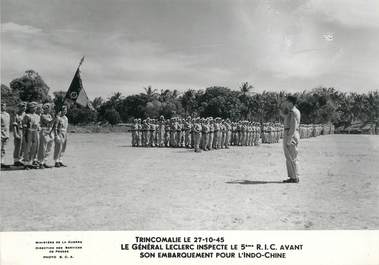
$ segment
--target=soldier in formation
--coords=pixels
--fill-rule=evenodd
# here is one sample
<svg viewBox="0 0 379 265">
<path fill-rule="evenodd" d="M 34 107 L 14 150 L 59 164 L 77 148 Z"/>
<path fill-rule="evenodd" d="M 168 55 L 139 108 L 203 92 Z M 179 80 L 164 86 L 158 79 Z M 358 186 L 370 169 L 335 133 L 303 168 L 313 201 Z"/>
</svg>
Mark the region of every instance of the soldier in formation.
<svg viewBox="0 0 379 265">
<path fill-rule="evenodd" d="M 13 158 L 14 162 L 13 165 L 17 167 L 22 167 L 25 169 L 50 168 L 47 164 L 47 160 L 51 152 L 54 144 L 54 153 L 55 167 L 65 166 L 62 161 L 63 155 L 65 151 L 67 143 L 67 137 L 68 119 L 66 116 L 68 107 L 64 106 L 53 119 L 53 112 L 52 105 L 47 103 L 42 105 L 35 102 L 22 102 L 17 105 L 17 110 L 13 119 L 12 125 L 14 142 Z M 2 149 L 2 168 L 11 167 L 4 164 L 5 146 L 9 136 L 9 115 L 6 111 L 6 105 L 2 102 L 1 125 Z"/>
<path fill-rule="evenodd" d="M 148 118 L 144 120 L 138 119 L 134 119 L 131 129 L 132 137 L 132 147 L 163 147 L 186 148 L 193 148 L 196 152 L 230 148 L 230 146 L 255 146 L 260 144 L 261 140 L 261 128 L 260 123 L 247 121 L 232 122 L 228 119 L 215 118 L 211 117 L 203 118 L 194 118 L 188 117 L 184 119 L 177 117 L 173 117 L 167 120 L 162 116 L 157 120 Z M 273 137 L 277 142 L 280 138 L 279 129 Z"/>
<path fill-rule="evenodd" d="M 307 138 L 316 137 L 321 135 L 334 134 L 334 125 L 332 124 L 300 124 L 299 128 L 300 138 L 301 139 Z"/>
<path fill-rule="evenodd" d="M 165 120 L 164 116 L 160 116 L 158 120 L 149 118 L 143 120 L 134 118 L 131 130 L 132 134 L 132 147 L 162 147 L 185 148 L 192 148 L 196 152 L 230 148 L 230 146 L 257 146 L 262 143 L 265 144 L 279 143 L 285 133 L 284 124 L 277 122 L 271 122 L 263 123 L 244 120 L 240 121 L 232 122 L 228 119 L 222 119 L 218 117 L 194 118 L 189 117 L 185 118 L 173 117 Z M 311 124 L 307 125 L 301 124 L 299 127 L 300 138 L 315 137 L 326 133 L 331 133 L 332 129 L 331 125 Z"/>
</svg>

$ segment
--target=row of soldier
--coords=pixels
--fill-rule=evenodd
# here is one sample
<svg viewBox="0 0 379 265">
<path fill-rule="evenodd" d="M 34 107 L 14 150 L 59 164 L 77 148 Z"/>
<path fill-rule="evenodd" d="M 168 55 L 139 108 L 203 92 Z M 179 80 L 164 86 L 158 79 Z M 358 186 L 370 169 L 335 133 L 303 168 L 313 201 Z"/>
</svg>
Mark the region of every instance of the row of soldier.
<svg viewBox="0 0 379 265">
<path fill-rule="evenodd" d="M 67 134 L 68 120 L 66 116 L 67 111 L 67 107 L 63 106 L 53 119 L 53 112 L 52 105 L 47 103 L 42 105 L 35 102 L 20 102 L 17 107 L 17 111 L 13 120 L 12 126 L 14 139 L 14 148 L 13 152 L 14 166 L 21 166 L 26 169 L 45 168 L 52 167 L 46 164 L 54 143 L 54 151 L 53 158 L 55 162 L 55 167 L 65 166 L 62 161 L 63 155 L 65 151 L 67 142 Z M 1 107 L 1 164 L 3 169 L 10 166 L 4 164 L 4 157 L 6 152 L 6 148 L 9 137 L 10 121 L 9 115 L 6 111 L 6 105 L 2 102 Z"/>
<path fill-rule="evenodd" d="M 265 143 L 273 143 L 278 142 L 283 135 L 283 126 L 278 123 L 269 123 L 265 124 L 261 128 L 260 123 L 247 121 L 232 122 L 228 119 L 214 118 L 210 117 L 206 118 L 191 118 L 183 119 L 176 117 L 167 120 L 162 116 L 158 119 L 152 119 L 148 118 L 144 120 L 139 119 L 135 119 L 132 128 L 132 146 L 137 147 L 179 147 L 194 148 L 194 151 L 230 148 L 228 146 L 254 146 L 259 145 L 262 140 Z"/>
<path fill-rule="evenodd" d="M 206 118 L 192 118 L 182 119 L 178 117 L 174 117 L 170 119 L 166 119 L 162 116 L 158 119 L 152 119 L 148 118 L 144 120 L 139 119 L 135 119 L 132 128 L 132 147 L 179 147 L 194 148 L 196 151 L 229 148 L 229 146 L 255 146 L 261 143 L 277 143 L 283 138 L 284 130 L 283 124 L 270 122 L 261 124 L 257 122 L 244 121 L 232 122 L 228 119 L 214 118 L 210 117 Z M 330 134 L 334 133 L 334 126 L 322 124 L 300 124 L 300 138 L 315 137 L 324 134 Z"/>
<path fill-rule="evenodd" d="M 316 137 L 322 135 L 330 134 L 334 134 L 334 131 L 335 129 L 333 124 L 300 124 L 299 129 L 300 137 L 301 139 L 305 138 Z"/>
</svg>

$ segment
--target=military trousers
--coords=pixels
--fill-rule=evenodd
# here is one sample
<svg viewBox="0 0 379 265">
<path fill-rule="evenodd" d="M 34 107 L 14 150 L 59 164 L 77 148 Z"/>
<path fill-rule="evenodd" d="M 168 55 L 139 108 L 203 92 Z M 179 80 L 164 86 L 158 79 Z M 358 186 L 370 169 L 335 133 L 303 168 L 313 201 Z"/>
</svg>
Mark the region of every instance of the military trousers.
<svg viewBox="0 0 379 265">
<path fill-rule="evenodd" d="M 206 133 L 202 133 L 201 141 L 202 143 L 202 148 L 203 150 L 207 150 L 208 142 L 208 134 Z"/>
<path fill-rule="evenodd" d="M 62 160 L 64 153 L 66 149 L 67 141 L 67 134 L 66 132 L 62 132 L 56 136 L 54 142 L 55 142 L 54 149 L 54 160 L 57 162 L 62 162 Z"/>
<path fill-rule="evenodd" d="M 39 142 L 39 132 L 36 130 L 28 130 L 26 135 L 24 136 L 25 144 L 25 148 L 23 160 L 24 160 L 25 164 L 31 164 L 36 157 L 38 152 Z"/>
<path fill-rule="evenodd" d="M 22 134 L 20 134 L 20 138 L 14 138 L 14 149 L 13 156 L 14 162 L 17 162 L 21 160 L 22 158 L 25 147 L 25 143 L 24 138 Z"/>
<path fill-rule="evenodd" d="M 38 152 L 38 161 L 41 163 L 45 163 L 47 158 L 49 155 L 51 151 L 53 143 L 54 140 L 52 136 L 50 136 L 50 129 L 46 128 L 42 128 L 40 132 L 40 142 Z"/>
<path fill-rule="evenodd" d="M 6 150 L 6 148 L 8 141 L 9 138 L 1 138 L 1 163 L 3 164 L 5 156 Z"/>
<path fill-rule="evenodd" d="M 208 144 L 207 148 L 210 150 L 214 149 L 213 148 L 213 142 L 214 136 L 214 132 L 210 132 L 208 135 Z"/>
<path fill-rule="evenodd" d="M 191 145 L 191 133 L 189 129 L 185 131 L 185 145 L 186 147 L 190 147 Z"/>
<path fill-rule="evenodd" d="M 201 138 L 201 133 L 193 133 L 194 137 L 194 146 L 195 152 L 200 152 L 200 144 L 201 140 L 202 136 Z"/>
<path fill-rule="evenodd" d="M 286 161 L 287 174 L 289 178 L 294 179 L 295 179 L 299 178 L 298 163 L 298 151 L 297 149 L 299 140 L 299 136 L 295 134 L 295 136 L 290 139 L 286 134 L 283 140 L 283 148 Z M 291 141 L 290 145 L 288 142 Z"/>
</svg>

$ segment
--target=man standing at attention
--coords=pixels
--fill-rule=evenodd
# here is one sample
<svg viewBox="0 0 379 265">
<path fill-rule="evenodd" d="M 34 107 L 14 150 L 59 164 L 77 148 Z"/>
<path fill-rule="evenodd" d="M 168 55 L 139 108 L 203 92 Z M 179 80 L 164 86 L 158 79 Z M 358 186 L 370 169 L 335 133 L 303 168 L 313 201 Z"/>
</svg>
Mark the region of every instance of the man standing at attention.
<svg viewBox="0 0 379 265">
<path fill-rule="evenodd" d="M 287 96 L 287 102 L 288 114 L 282 112 L 281 114 L 284 118 L 284 128 L 283 147 L 286 160 L 286 165 L 287 169 L 288 179 L 282 182 L 289 183 L 298 183 L 299 181 L 298 163 L 297 154 L 298 154 L 297 147 L 298 146 L 300 137 L 299 133 L 300 117 L 301 119 L 300 111 L 296 107 L 297 98 L 294 96 Z"/>
<path fill-rule="evenodd" d="M 68 119 L 66 115 L 67 113 L 67 106 L 63 106 L 61 111 L 59 111 L 55 122 L 54 131 L 55 140 L 54 153 L 55 167 L 64 167 L 67 165 L 64 165 L 62 161 L 63 155 L 66 149 L 67 139 Z"/>
<path fill-rule="evenodd" d="M 23 125 L 22 123 L 25 115 L 26 105 L 24 102 L 22 102 L 18 104 L 18 110 L 15 116 L 13 125 L 14 145 L 14 151 L 13 155 L 14 161 L 14 166 L 23 166 L 23 164 L 21 161 L 24 149 L 25 149 L 25 142 L 23 136 Z"/>
<path fill-rule="evenodd" d="M 6 104 L 7 103 L 3 102 L 1 104 L 1 115 L 0 113 L 1 119 L 1 168 L 9 168 L 9 165 L 5 165 L 4 162 L 6 150 L 6 146 L 8 142 L 9 137 L 10 125 L 10 116 L 6 111 Z"/>
</svg>

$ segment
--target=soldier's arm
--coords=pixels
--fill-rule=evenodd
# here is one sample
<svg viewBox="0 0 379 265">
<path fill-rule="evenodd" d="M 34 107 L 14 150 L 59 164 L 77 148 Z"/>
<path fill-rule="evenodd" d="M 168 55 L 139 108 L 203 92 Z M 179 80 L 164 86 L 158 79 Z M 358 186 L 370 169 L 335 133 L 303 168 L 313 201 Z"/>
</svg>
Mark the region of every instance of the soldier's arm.
<svg viewBox="0 0 379 265">
<path fill-rule="evenodd" d="M 13 134 L 14 138 L 20 138 L 20 136 L 18 130 L 18 125 L 15 117 L 15 120 L 12 125 L 13 129 Z"/>
<path fill-rule="evenodd" d="M 298 126 L 296 117 L 295 116 L 296 114 L 295 113 L 291 111 L 290 114 L 290 128 L 288 134 L 289 138 L 289 142 L 288 144 L 292 143 L 291 142 L 291 139 L 294 135 L 295 131 Z"/>
</svg>

